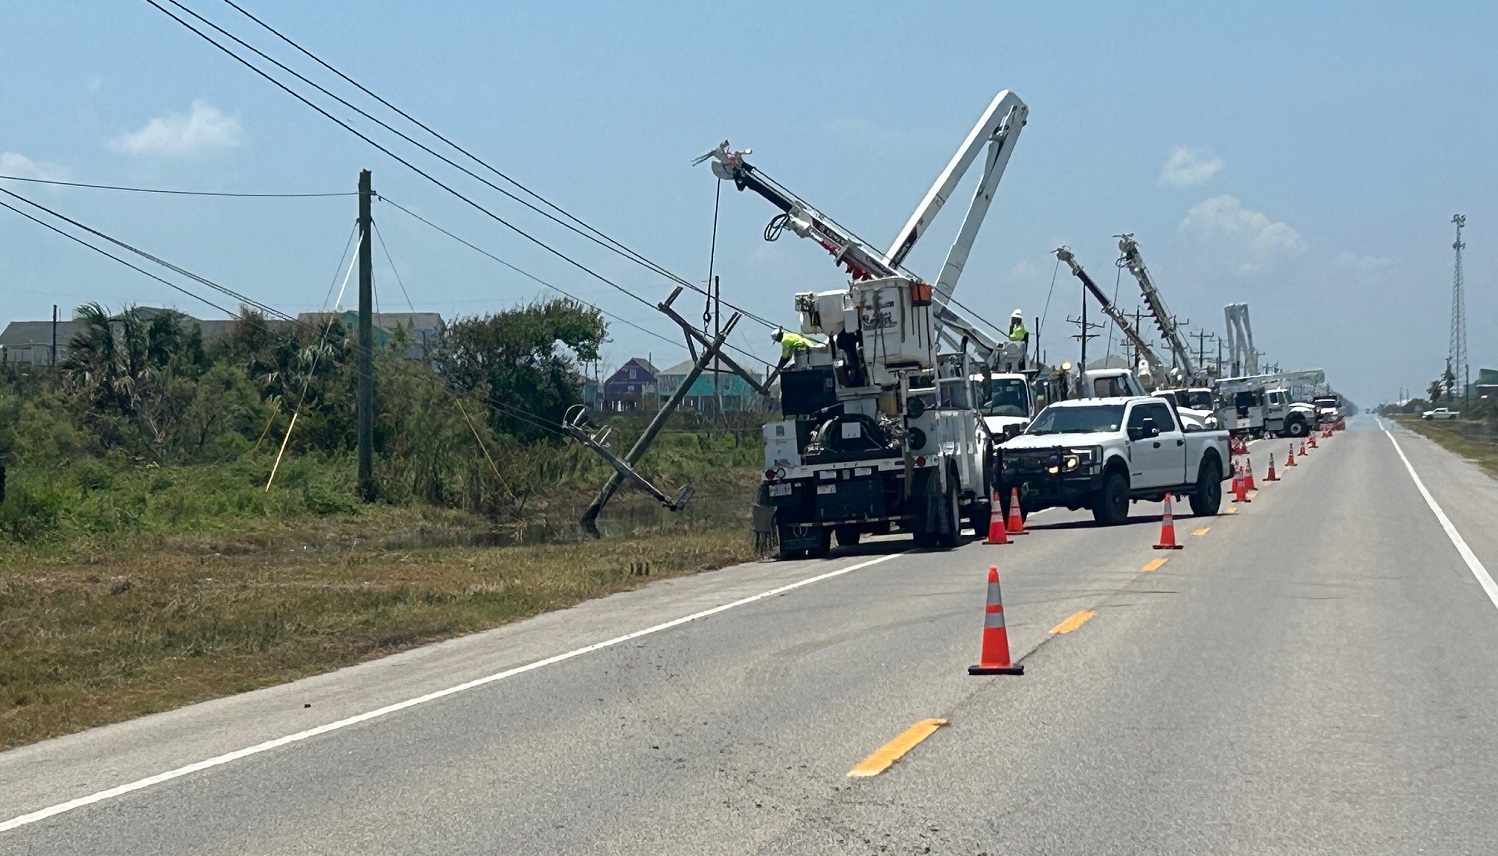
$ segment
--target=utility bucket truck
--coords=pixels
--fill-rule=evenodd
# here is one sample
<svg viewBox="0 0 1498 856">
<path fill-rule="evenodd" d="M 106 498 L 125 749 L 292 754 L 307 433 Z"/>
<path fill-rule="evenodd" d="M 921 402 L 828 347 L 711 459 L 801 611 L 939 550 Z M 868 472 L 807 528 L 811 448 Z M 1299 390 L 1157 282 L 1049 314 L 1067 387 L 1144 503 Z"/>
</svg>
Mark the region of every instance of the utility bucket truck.
<svg viewBox="0 0 1498 856">
<path fill-rule="evenodd" d="M 1325 384 L 1324 371 L 1317 369 L 1220 379 L 1217 387 L 1222 406 L 1220 414 L 1222 423 L 1231 433 L 1258 436 L 1305 437 L 1319 424 L 1317 409 L 1303 392 Z"/>
<path fill-rule="evenodd" d="M 800 330 L 815 346 L 798 351 L 780 376 L 783 420 L 765 425 L 766 463 L 754 514 L 757 531 L 777 534 L 781 558 L 826 554 L 835 532 L 839 544 L 855 544 L 864 534 L 906 531 L 922 546 L 955 547 L 964 521 L 986 527 L 996 440 L 982 417 L 976 374 L 1014 360 L 1014 345 L 965 318 L 951 297 L 1027 116 L 1027 107 L 1015 94 L 1003 90 L 992 102 L 886 251 L 872 250 L 852 233 L 746 162 L 726 141 L 705 156 L 718 178 L 761 195 L 779 210 L 765 233 L 772 241 L 786 230 L 820 244 L 849 275 L 845 287 L 793 296 Z M 964 219 L 936 280 L 929 282 L 902 267 L 905 259 L 974 161 L 981 161 L 982 173 Z"/>
</svg>

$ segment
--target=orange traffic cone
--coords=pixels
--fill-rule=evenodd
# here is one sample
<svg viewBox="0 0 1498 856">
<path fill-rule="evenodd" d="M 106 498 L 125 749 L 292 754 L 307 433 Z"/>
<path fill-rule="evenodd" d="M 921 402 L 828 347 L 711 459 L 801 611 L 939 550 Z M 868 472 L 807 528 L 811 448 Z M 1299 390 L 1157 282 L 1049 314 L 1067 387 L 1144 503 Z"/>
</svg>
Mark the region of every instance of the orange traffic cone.
<svg viewBox="0 0 1498 856">
<path fill-rule="evenodd" d="M 1172 494 L 1166 493 L 1164 501 L 1160 542 L 1153 548 L 1159 550 L 1178 550 L 1183 548 L 1176 541 L 1172 509 Z"/>
<path fill-rule="evenodd" d="M 1234 476 L 1232 488 L 1234 492 L 1233 503 L 1248 503 L 1252 501 L 1247 497 L 1247 484 L 1246 480 L 1240 472 Z"/>
<path fill-rule="evenodd" d="M 1294 444 L 1292 443 L 1288 451 L 1285 465 L 1287 469 L 1291 467 L 1298 466 L 1295 460 L 1294 453 Z"/>
<path fill-rule="evenodd" d="M 1249 457 L 1245 468 L 1246 482 L 1246 490 L 1257 490 L 1253 472 L 1251 457 Z"/>
<path fill-rule="evenodd" d="M 1307 450 L 1305 441 L 1301 441 L 1299 455 L 1302 457 L 1306 456 Z"/>
<path fill-rule="evenodd" d="M 1272 453 L 1271 452 L 1268 470 L 1266 478 L 1266 482 L 1273 482 L 1279 480 L 1275 471 Z"/>
<path fill-rule="evenodd" d="M 987 537 L 984 543 L 991 545 L 1002 545 L 1010 543 L 1006 534 L 1000 499 L 998 491 L 995 489 L 991 491 L 990 519 Z"/>
<path fill-rule="evenodd" d="M 987 598 L 979 664 L 969 667 L 968 674 L 975 675 L 1023 674 L 1024 667 L 1011 661 L 1000 588 L 999 575 L 996 567 L 991 567 L 988 573 Z"/>
<path fill-rule="evenodd" d="M 1008 520 L 1008 534 L 1013 535 L 1029 534 L 1024 529 L 1023 520 L 1020 509 L 1020 500 L 1017 487 L 1012 489 Z"/>
<path fill-rule="evenodd" d="M 1308 448 L 1313 449 L 1317 448 L 1316 438 L 1314 434 L 1313 434 L 1308 437 Z"/>
</svg>

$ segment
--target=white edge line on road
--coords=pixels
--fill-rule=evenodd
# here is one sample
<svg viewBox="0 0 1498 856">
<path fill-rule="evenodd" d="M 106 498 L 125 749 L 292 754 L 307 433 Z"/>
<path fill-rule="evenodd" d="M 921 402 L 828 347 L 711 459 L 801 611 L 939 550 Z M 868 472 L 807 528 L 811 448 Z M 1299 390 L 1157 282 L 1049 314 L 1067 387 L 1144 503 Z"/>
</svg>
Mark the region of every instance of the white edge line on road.
<svg viewBox="0 0 1498 856">
<path fill-rule="evenodd" d="M 1415 485 L 1476 579 L 1496 608 L 1498 608 L 1498 586 L 1451 521 L 1430 493 L 1418 475 L 1392 433 L 1380 423 L 1381 427 L 1390 440 L 1413 480 Z"/>
<path fill-rule="evenodd" d="M 433 701 L 633 640 L 869 567 L 897 557 L 904 553 L 893 553 L 808 578 L 627 634 L 503 671 L 343 719 L 211 758 L 61 803 L 0 822 L 0 834 L 76 809 L 97 803 L 197 772 L 215 767 Z"/>
</svg>

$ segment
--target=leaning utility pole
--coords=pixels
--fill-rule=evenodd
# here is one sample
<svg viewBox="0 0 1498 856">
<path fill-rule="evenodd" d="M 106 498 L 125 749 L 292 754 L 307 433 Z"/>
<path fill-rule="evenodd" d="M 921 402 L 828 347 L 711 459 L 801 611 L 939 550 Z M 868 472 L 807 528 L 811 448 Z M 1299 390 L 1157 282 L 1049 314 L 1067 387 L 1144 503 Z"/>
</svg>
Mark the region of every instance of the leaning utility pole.
<svg viewBox="0 0 1498 856">
<path fill-rule="evenodd" d="M 1465 214 L 1454 214 L 1451 221 L 1456 225 L 1456 239 L 1453 245 L 1455 255 L 1449 348 L 1447 363 L 1453 386 L 1459 380 L 1462 385 L 1464 399 L 1470 380 L 1467 350 L 1462 259 L 1462 250 L 1465 246 L 1461 239 L 1461 233 L 1465 223 Z M 1448 387 L 1448 399 L 1454 399 L 1452 392 Z"/>
<path fill-rule="evenodd" d="M 359 201 L 358 226 L 360 241 L 358 252 L 359 266 L 356 409 L 357 413 L 357 485 L 360 496 L 366 502 L 374 501 L 375 493 L 372 468 L 373 450 L 373 408 L 374 386 L 372 372 L 372 307 L 373 299 L 372 226 L 372 183 L 370 170 L 361 170 L 358 189 Z"/>
</svg>

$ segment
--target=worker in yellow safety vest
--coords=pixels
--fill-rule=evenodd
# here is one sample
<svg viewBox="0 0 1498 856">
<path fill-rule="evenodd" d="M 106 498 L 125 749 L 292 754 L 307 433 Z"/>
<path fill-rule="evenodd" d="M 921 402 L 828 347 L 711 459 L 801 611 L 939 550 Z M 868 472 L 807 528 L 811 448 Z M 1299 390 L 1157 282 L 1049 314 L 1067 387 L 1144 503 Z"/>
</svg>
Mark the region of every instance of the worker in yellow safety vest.
<svg viewBox="0 0 1498 856">
<path fill-rule="evenodd" d="M 784 368 L 793 358 L 798 351 L 809 351 L 817 346 L 814 342 L 796 333 L 778 329 L 771 333 L 771 339 L 781 346 L 781 357 L 776 368 L 777 372 Z"/>
<path fill-rule="evenodd" d="M 1017 309 L 1012 314 L 1008 336 L 1011 341 L 1028 341 L 1028 332 L 1024 324 L 1022 311 Z"/>
</svg>

